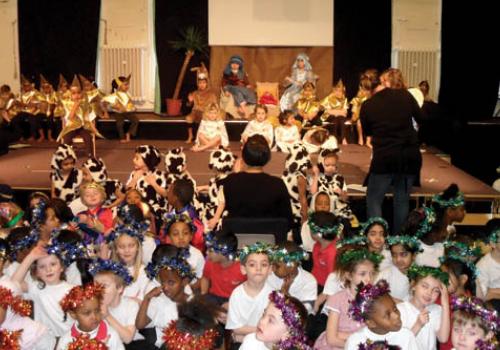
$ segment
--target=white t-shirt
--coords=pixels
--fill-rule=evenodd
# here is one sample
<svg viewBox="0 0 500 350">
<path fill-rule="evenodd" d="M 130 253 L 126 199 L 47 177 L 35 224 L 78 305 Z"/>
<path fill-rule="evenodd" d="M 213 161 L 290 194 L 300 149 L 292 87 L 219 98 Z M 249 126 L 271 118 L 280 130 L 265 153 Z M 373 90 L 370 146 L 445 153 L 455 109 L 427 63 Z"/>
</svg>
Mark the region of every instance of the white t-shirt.
<svg viewBox="0 0 500 350">
<path fill-rule="evenodd" d="M 377 334 L 371 331 L 365 326 L 354 333 L 350 335 L 346 342 L 345 346 L 345 350 L 357 350 L 360 343 L 364 343 L 368 340 L 371 340 L 373 342 L 386 340 L 389 345 L 396 345 L 405 350 L 419 350 L 414 334 L 408 328 L 402 327 L 399 331 L 395 332 L 389 332 L 383 335 Z"/>
<path fill-rule="evenodd" d="M 155 327 L 156 335 L 157 339 L 155 343 L 156 346 L 159 347 L 163 344 L 162 335 L 163 329 L 173 320 L 177 320 L 178 317 L 177 304 L 170 299 L 162 292 L 158 297 L 152 298 L 148 307 L 147 312 L 147 316 L 151 321 L 148 327 Z"/>
<path fill-rule="evenodd" d="M 331 272 L 328 276 L 325 283 L 322 293 L 329 296 L 333 295 L 345 288 L 344 287 L 336 272 Z"/>
<path fill-rule="evenodd" d="M 135 322 L 138 311 L 140 306 L 137 301 L 128 297 L 122 297 L 118 306 L 114 308 L 109 308 L 109 312 L 121 325 L 126 327 L 133 325 L 135 328 Z M 140 340 L 145 338 L 137 331 L 135 332 L 133 340 Z"/>
<path fill-rule="evenodd" d="M 436 304 L 432 304 L 426 307 L 429 312 L 429 322 L 421 328 L 416 337 L 418 347 L 422 350 L 436 350 L 436 337 L 440 327 L 442 310 L 441 306 Z M 415 306 L 408 301 L 397 304 L 399 310 L 401 315 L 402 325 L 404 327 L 410 329 L 414 326 L 420 312 Z"/>
<path fill-rule="evenodd" d="M 478 277 L 479 285 L 484 295 L 486 295 L 488 288 L 500 288 L 500 264 L 492 258 L 491 253 L 488 253 L 482 258 L 478 261 L 476 265 L 478 270 Z"/>
<path fill-rule="evenodd" d="M 73 285 L 82 285 L 82 280 L 80 272 L 78 269 L 77 264 L 78 263 L 74 262 L 68 266 L 65 271 L 66 279 L 67 282 Z"/>
<path fill-rule="evenodd" d="M 150 281 L 146 274 L 144 269 L 144 265 L 141 265 L 139 271 L 137 279 L 129 285 L 125 287 L 123 294 L 125 296 L 133 298 L 137 298 L 141 300 L 144 298 L 145 292 L 147 286 Z M 134 274 L 134 269 L 133 265 L 128 267 L 129 273 L 133 276 Z"/>
<path fill-rule="evenodd" d="M 238 350 L 270 350 L 266 347 L 265 343 L 261 341 L 256 338 L 256 333 L 250 333 L 245 336 L 241 345 Z"/>
<path fill-rule="evenodd" d="M 195 246 L 190 245 L 189 248 L 189 256 L 186 261 L 190 264 L 193 269 L 195 273 L 197 278 L 200 279 L 203 275 L 203 271 L 205 263 L 205 260 L 201 251 L 194 247 Z"/>
<path fill-rule="evenodd" d="M 314 276 L 310 272 L 306 271 L 300 267 L 298 267 L 298 273 L 290 286 L 289 290 L 289 294 L 294 297 L 301 301 L 304 305 L 309 313 L 312 313 L 313 309 L 313 304 L 317 297 L 317 282 Z M 272 273 L 267 279 L 266 283 L 274 290 L 280 290 L 283 284 L 283 280 Z"/>
<path fill-rule="evenodd" d="M 444 244 L 440 242 L 435 243 L 431 246 L 424 243 L 420 241 L 423 252 L 417 254 L 415 261 L 416 264 L 425 266 L 436 267 L 436 268 L 440 266 L 439 258 L 444 255 Z"/>
<path fill-rule="evenodd" d="M 142 243 L 142 249 L 143 253 L 142 257 L 142 261 L 145 266 L 150 262 L 151 262 L 152 256 L 153 253 L 156 247 L 156 243 L 154 238 L 150 236 L 146 235 L 144 236 L 144 240 Z"/>
<path fill-rule="evenodd" d="M 65 321 L 64 313 L 59 303 L 64 297 L 74 286 L 62 280 L 58 285 L 46 285 L 42 290 L 38 286 L 38 282 L 34 282 L 28 283 L 28 297 L 34 302 L 34 317 L 35 321 L 39 322 L 49 327 L 49 328 L 56 337 L 60 337 L 68 331 L 74 321 L 68 316 Z"/>
<path fill-rule="evenodd" d="M 246 292 L 244 287 L 246 284 L 246 281 L 234 289 L 230 297 L 229 302 L 228 313 L 226 325 L 226 329 L 237 329 L 246 326 L 257 326 L 258 322 L 269 302 L 269 295 L 273 290 L 266 282 L 259 294 L 254 297 L 249 296 Z"/>
<path fill-rule="evenodd" d="M 410 294 L 410 285 L 408 277 L 404 274 L 395 266 L 391 265 L 380 272 L 377 277 L 377 281 L 384 279 L 388 282 L 390 289 L 390 294 L 391 296 L 400 300 L 405 301 L 409 300 Z"/>
<path fill-rule="evenodd" d="M 301 232 L 302 246 L 302 248 L 306 251 L 312 253 L 315 242 L 312 238 L 309 226 L 308 221 L 307 221 L 302 224 Z"/>
<path fill-rule="evenodd" d="M 259 134 L 265 137 L 268 141 L 270 147 L 273 143 L 274 133 L 273 125 L 266 120 L 261 123 L 255 119 L 253 120 L 249 121 L 242 134 L 242 138 L 245 137 L 249 138 L 254 135 Z"/>
<path fill-rule="evenodd" d="M 391 253 L 390 252 L 389 250 L 384 248 L 380 254 L 382 255 L 383 259 L 379 265 L 379 271 L 381 271 L 391 266 L 393 266 Z"/>
<path fill-rule="evenodd" d="M 126 350 L 117 332 L 107 323 L 104 321 L 102 321 L 106 323 L 108 337 L 105 343 L 109 349 L 118 350 Z M 56 350 L 66 350 L 68 346 L 73 340 L 73 338 L 71 334 L 71 330 L 68 330 L 59 340 Z M 77 326 L 77 330 L 81 333 L 88 334 L 91 339 L 95 338 L 97 334 L 99 327 L 89 333 L 81 331 Z"/>
</svg>

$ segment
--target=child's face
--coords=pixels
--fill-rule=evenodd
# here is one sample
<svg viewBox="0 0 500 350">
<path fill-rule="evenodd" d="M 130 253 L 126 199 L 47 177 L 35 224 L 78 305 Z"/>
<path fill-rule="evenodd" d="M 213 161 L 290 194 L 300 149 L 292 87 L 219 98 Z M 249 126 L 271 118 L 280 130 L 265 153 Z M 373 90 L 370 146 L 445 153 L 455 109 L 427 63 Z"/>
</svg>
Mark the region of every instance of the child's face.
<svg viewBox="0 0 500 350">
<path fill-rule="evenodd" d="M 82 97 L 80 88 L 76 87 L 71 87 L 70 89 L 71 95 L 71 99 L 74 101 L 80 100 L 81 98 Z"/>
<path fill-rule="evenodd" d="M 30 253 L 34 246 L 33 247 L 25 248 L 20 249 L 17 253 L 16 256 L 16 261 L 19 263 L 21 263 L 28 254 Z"/>
<path fill-rule="evenodd" d="M 99 273 L 94 278 L 94 282 L 100 284 L 104 287 L 104 291 L 103 295 L 102 304 L 108 306 L 110 305 L 122 295 L 124 288 L 123 286 L 118 284 L 116 280 L 120 277 L 115 276 L 110 273 Z"/>
<path fill-rule="evenodd" d="M 206 80 L 202 79 L 200 80 L 198 80 L 197 85 L 198 89 L 201 90 L 205 90 L 207 88 L 207 84 L 208 85 Z"/>
<path fill-rule="evenodd" d="M 389 295 L 385 295 L 378 298 L 374 303 L 371 310 L 370 319 L 366 321 L 368 327 L 377 333 L 397 332 L 401 329 L 402 323 L 399 310 L 398 310 L 394 301 Z"/>
<path fill-rule="evenodd" d="M 134 170 L 147 170 L 147 167 L 142 157 L 139 153 L 135 153 L 135 155 L 133 159 Z"/>
<path fill-rule="evenodd" d="M 23 84 L 22 87 L 22 88 L 24 92 L 28 92 L 32 90 L 33 88 L 32 84 L 30 83 L 25 83 L 27 84 Z"/>
<path fill-rule="evenodd" d="M 239 70 L 240 65 L 237 63 L 231 63 L 230 66 L 232 71 L 236 71 Z"/>
<path fill-rule="evenodd" d="M 361 282 L 366 285 L 367 284 L 372 284 L 374 280 L 375 272 L 374 264 L 370 261 L 363 261 L 357 265 L 353 272 L 347 274 L 348 278 L 349 278 L 351 287 L 357 287 Z"/>
<path fill-rule="evenodd" d="M 190 244 L 193 235 L 191 229 L 187 223 L 183 222 L 176 222 L 171 225 L 168 233 L 173 245 L 179 248 L 188 248 Z"/>
<path fill-rule="evenodd" d="M 337 158 L 335 157 L 329 156 L 331 157 L 326 157 L 323 161 L 324 173 L 327 175 L 332 175 L 336 173 L 337 171 Z"/>
<path fill-rule="evenodd" d="M 373 251 L 376 251 L 381 252 L 384 247 L 385 242 L 385 238 L 384 236 L 385 232 L 384 227 L 378 224 L 373 224 L 369 229 L 367 233 L 367 237 L 369 249 Z"/>
<path fill-rule="evenodd" d="M 174 205 L 177 201 L 177 197 L 174 192 L 174 190 L 175 182 L 169 186 L 168 187 L 166 196 L 168 204 Z"/>
<path fill-rule="evenodd" d="M 70 312 L 71 317 L 75 319 L 78 324 L 78 328 L 82 331 L 86 332 L 90 332 L 97 329 L 102 319 L 100 308 L 100 303 L 98 299 L 94 297 L 94 298 L 88 300 L 84 300 L 81 306 L 74 311 L 75 312 Z"/>
<path fill-rule="evenodd" d="M 57 217 L 53 208 L 48 207 L 45 211 L 45 217 L 44 228 L 47 232 L 51 232 L 55 229 L 60 227 L 61 223 L 59 219 Z"/>
<path fill-rule="evenodd" d="M 43 93 L 48 94 L 52 91 L 52 88 L 50 84 L 44 84 L 43 83 L 42 88 Z"/>
<path fill-rule="evenodd" d="M 454 350 L 476 350 L 476 342 L 479 340 L 484 340 L 486 337 L 484 330 L 471 320 L 455 320 L 452 325 L 451 340 Z"/>
<path fill-rule="evenodd" d="M 293 126 L 295 123 L 295 118 L 293 114 L 289 114 L 287 120 L 286 125 L 291 126 Z"/>
<path fill-rule="evenodd" d="M 449 269 L 446 265 L 442 265 L 441 268 L 442 271 L 447 273 L 449 278 L 448 281 L 447 289 L 450 294 L 455 294 L 461 286 L 462 283 L 461 283 L 460 279 L 456 276 L 454 272 Z M 465 275 L 461 275 L 465 277 L 467 276 Z"/>
<path fill-rule="evenodd" d="M 406 274 L 407 270 L 411 265 L 414 259 L 414 255 L 410 252 L 406 250 L 404 246 L 400 244 L 391 246 L 391 254 L 393 263 L 402 273 Z"/>
<path fill-rule="evenodd" d="M 305 63 L 303 59 L 298 59 L 297 62 L 297 66 L 299 69 L 303 69 L 305 67 Z"/>
<path fill-rule="evenodd" d="M 220 263 L 225 262 L 227 258 L 224 255 L 217 253 L 211 249 L 207 252 L 208 261 L 209 260 L 214 263 Z"/>
<path fill-rule="evenodd" d="M 126 234 L 121 234 L 116 241 L 116 253 L 118 257 L 125 265 L 129 266 L 134 264 L 138 254 L 139 246 L 137 239 L 130 236 Z"/>
<path fill-rule="evenodd" d="M 333 96 L 337 98 L 337 99 L 341 99 L 344 98 L 344 93 L 342 89 L 338 88 L 334 88 L 333 90 L 332 88 L 332 92 Z"/>
<path fill-rule="evenodd" d="M 133 190 L 132 190 L 128 192 L 126 196 L 126 200 L 127 204 L 132 205 L 137 205 L 141 203 L 142 201 L 141 195 L 137 191 Z"/>
<path fill-rule="evenodd" d="M 129 83 L 127 82 L 122 82 L 122 83 L 119 87 L 119 91 L 126 92 L 129 90 Z"/>
<path fill-rule="evenodd" d="M 255 117 L 258 122 L 263 122 L 265 121 L 267 117 L 266 112 L 263 108 L 256 108 L 255 111 Z"/>
<path fill-rule="evenodd" d="M 179 274 L 175 271 L 167 269 L 162 269 L 159 273 L 159 277 L 163 293 L 170 299 L 175 302 L 180 301 L 184 293 L 184 289 L 187 283 L 187 279 L 182 279 Z"/>
<path fill-rule="evenodd" d="M 83 191 L 82 196 L 82 202 L 87 206 L 91 208 L 96 207 L 100 205 L 104 202 L 104 199 L 101 191 L 97 189 L 93 188 L 88 188 Z"/>
<path fill-rule="evenodd" d="M 267 343 L 271 343 L 273 344 L 278 342 L 282 339 L 285 339 L 288 335 L 288 330 L 286 325 L 283 320 L 281 311 L 272 303 L 269 304 L 264 313 L 260 319 L 257 326 L 256 338 L 261 341 Z"/>
<path fill-rule="evenodd" d="M 88 183 L 93 181 L 93 179 L 90 172 L 86 167 L 82 167 L 82 180 L 84 183 Z"/>
<path fill-rule="evenodd" d="M 271 271 L 271 267 L 268 256 L 264 254 L 257 254 L 253 253 L 248 256 L 245 264 L 241 266 L 241 270 L 242 274 L 247 275 L 247 279 L 252 282 L 257 283 L 261 283 L 265 282 L 267 278 Z"/>
<path fill-rule="evenodd" d="M 61 163 L 61 170 L 64 172 L 69 172 L 74 168 L 75 164 L 75 162 L 73 158 L 65 158 Z"/>
<path fill-rule="evenodd" d="M 218 113 L 217 110 L 209 110 L 207 113 L 207 119 L 210 121 L 216 121 L 218 117 Z"/>
<path fill-rule="evenodd" d="M 464 206 L 458 206 L 460 207 L 448 208 L 446 209 L 446 213 L 451 222 L 461 222 L 463 221 L 465 217 L 466 211 Z"/>
<path fill-rule="evenodd" d="M 272 264 L 272 268 L 275 275 L 280 278 L 283 279 L 289 275 L 297 268 L 295 264 L 292 264 L 292 266 L 287 266 L 287 264 L 283 262 L 276 262 Z"/>
<path fill-rule="evenodd" d="M 56 255 L 50 255 L 38 259 L 36 263 L 36 276 L 48 285 L 53 285 L 58 284 L 61 280 L 61 275 L 64 271 L 64 267 L 59 259 Z"/>
<path fill-rule="evenodd" d="M 324 211 L 329 212 L 330 210 L 330 199 L 328 195 L 326 194 L 320 194 L 316 196 L 315 203 L 315 211 Z"/>
<path fill-rule="evenodd" d="M 421 279 L 417 282 L 413 288 L 414 293 L 413 296 L 414 300 L 420 305 L 424 307 L 435 303 L 440 294 L 441 282 L 437 279 L 431 276 L 426 276 L 425 278 Z"/>
</svg>

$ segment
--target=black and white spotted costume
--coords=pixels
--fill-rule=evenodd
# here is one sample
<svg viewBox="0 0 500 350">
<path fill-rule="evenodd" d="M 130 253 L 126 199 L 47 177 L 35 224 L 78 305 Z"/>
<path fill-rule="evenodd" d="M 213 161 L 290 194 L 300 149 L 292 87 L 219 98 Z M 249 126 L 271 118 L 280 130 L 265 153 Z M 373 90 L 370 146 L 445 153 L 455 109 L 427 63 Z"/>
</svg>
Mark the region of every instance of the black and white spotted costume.
<svg viewBox="0 0 500 350">
<path fill-rule="evenodd" d="M 311 168 L 312 166 L 308 152 L 305 146 L 301 143 L 296 143 L 289 148 L 290 153 L 288 155 L 285 161 L 285 169 L 283 173 L 282 178 L 287 188 L 290 198 L 291 205 L 295 223 L 300 225 L 301 221 L 301 205 L 299 199 L 298 179 L 301 177 L 305 179 L 307 184 L 307 170 Z"/>
<path fill-rule="evenodd" d="M 140 154 L 149 170 L 150 171 L 144 173 L 137 182 L 135 187 L 139 192 L 146 202 L 152 209 L 156 218 L 160 219 L 162 215 L 167 209 L 166 199 L 160 194 L 150 185 L 146 182 L 146 176 L 150 174 L 154 175 L 156 179 L 156 183 L 163 188 L 167 188 L 167 177 L 165 173 L 157 168 L 161 160 L 161 153 L 155 146 L 149 145 L 141 145 L 136 148 L 135 153 Z M 133 171 L 127 180 L 127 184 L 130 183 L 133 177 Z"/>
<path fill-rule="evenodd" d="M 81 170 L 74 167 L 69 174 L 62 174 L 61 169 L 63 161 L 68 158 L 72 158 L 76 162 L 77 160 L 76 155 L 71 145 L 65 144 L 58 145 L 58 147 L 52 157 L 51 164 L 51 169 L 52 169 L 50 177 L 55 190 L 55 196 L 63 200 L 69 204 L 78 196 L 79 191 L 79 187 L 82 181 L 83 175 Z"/>
<path fill-rule="evenodd" d="M 110 179 L 108 176 L 107 170 L 102 158 L 97 158 L 91 157 L 84 162 L 83 165 L 90 173 L 93 180 L 94 181 L 100 184 L 104 187 L 106 194 L 106 199 L 104 203 L 105 206 L 109 206 L 117 199 L 116 192 L 118 190 L 123 193 L 125 193 L 125 189 L 123 184 L 117 179 Z"/>
</svg>

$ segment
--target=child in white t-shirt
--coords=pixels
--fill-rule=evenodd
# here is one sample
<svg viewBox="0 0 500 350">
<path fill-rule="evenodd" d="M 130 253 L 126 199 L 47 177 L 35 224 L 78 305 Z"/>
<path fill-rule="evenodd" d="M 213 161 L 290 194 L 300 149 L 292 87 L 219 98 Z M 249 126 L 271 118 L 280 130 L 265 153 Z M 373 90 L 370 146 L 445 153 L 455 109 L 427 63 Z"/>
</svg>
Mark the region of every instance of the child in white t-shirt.
<svg viewBox="0 0 500 350">
<path fill-rule="evenodd" d="M 257 331 L 257 326 L 258 322 L 269 302 L 268 296 L 272 292 L 272 288 L 266 283 L 268 276 L 271 272 L 270 256 L 272 256 L 272 250 L 270 246 L 260 242 L 245 247 L 240 254 L 240 261 L 242 273 L 247 276 L 247 280 L 236 288 L 231 295 L 229 301 L 226 329 L 232 330 L 233 341 L 240 344 L 246 335 Z"/>
<path fill-rule="evenodd" d="M 362 223 L 361 234 L 362 236 L 366 237 L 367 247 L 371 252 L 375 252 L 382 255 L 383 259 L 380 265 L 380 271 L 388 267 L 392 264 L 391 255 L 390 251 L 386 247 L 386 239 L 389 234 L 389 228 L 388 224 L 386 220 L 380 217 L 373 217 L 367 220 L 363 225 Z"/>
<path fill-rule="evenodd" d="M 275 136 L 276 150 L 281 152 L 288 153 L 290 148 L 292 145 L 301 141 L 299 130 L 297 126 L 293 111 L 289 110 L 285 110 L 279 114 L 279 121 L 280 125 L 275 128 L 274 132 Z"/>
<path fill-rule="evenodd" d="M 500 227 L 496 227 L 489 236 L 490 247 L 491 245 L 491 251 L 478 261 L 476 265 L 478 270 L 477 287 L 477 296 L 485 300 L 491 300 L 500 299 Z"/>
<path fill-rule="evenodd" d="M 262 104 L 257 104 L 254 111 L 255 119 L 251 120 L 247 125 L 244 130 L 241 136 L 241 141 L 244 145 L 250 136 L 258 134 L 262 135 L 265 138 L 271 148 L 273 142 L 274 134 L 272 125 L 267 119 L 267 114 L 268 110 L 266 106 Z"/>
<path fill-rule="evenodd" d="M 390 344 L 398 346 L 402 349 L 409 350 L 419 350 L 414 334 L 409 329 L 402 327 L 402 323 L 399 311 L 390 294 L 389 284 L 385 280 L 381 280 L 374 285 L 369 284 L 359 288 L 355 298 L 351 303 L 349 310 L 349 315 L 357 321 L 364 322 L 365 326 L 349 336 L 346 342 L 345 350 L 357 350 L 360 343 L 364 343 L 367 341 L 385 341 Z"/>
</svg>

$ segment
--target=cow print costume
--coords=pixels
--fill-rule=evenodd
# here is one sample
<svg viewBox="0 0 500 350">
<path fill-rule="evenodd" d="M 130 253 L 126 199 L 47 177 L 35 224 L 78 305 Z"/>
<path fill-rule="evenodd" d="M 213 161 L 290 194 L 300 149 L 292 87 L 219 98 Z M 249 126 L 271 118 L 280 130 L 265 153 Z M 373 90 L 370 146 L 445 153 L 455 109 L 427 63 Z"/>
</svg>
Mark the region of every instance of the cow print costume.
<svg viewBox="0 0 500 350">
<path fill-rule="evenodd" d="M 291 205 L 295 223 L 298 225 L 301 223 L 301 205 L 299 199 L 298 178 L 303 177 L 307 183 L 307 170 L 312 167 L 308 151 L 304 145 L 300 143 L 296 143 L 289 148 L 290 152 L 285 161 L 285 169 L 283 173 L 282 178 L 288 190 L 290 197 Z"/>
<path fill-rule="evenodd" d="M 70 158 L 74 160 L 75 164 L 77 160 L 76 155 L 71 145 L 61 144 L 58 147 L 52 157 L 51 166 L 52 171 L 50 176 L 55 193 L 55 196 L 63 200 L 69 204 L 78 196 L 79 188 L 82 181 L 83 175 L 81 170 L 75 167 L 67 174 L 62 174 L 62 163 L 65 159 Z"/>
<path fill-rule="evenodd" d="M 104 203 L 105 206 L 109 206 L 117 200 L 116 192 L 118 191 L 124 194 L 125 190 L 123 184 L 119 180 L 115 179 L 110 179 L 108 176 L 107 170 L 102 158 L 98 158 L 91 157 L 84 162 L 83 165 L 90 173 L 93 180 L 94 181 L 100 184 L 104 187 L 106 194 L 106 199 Z"/>
</svg>

